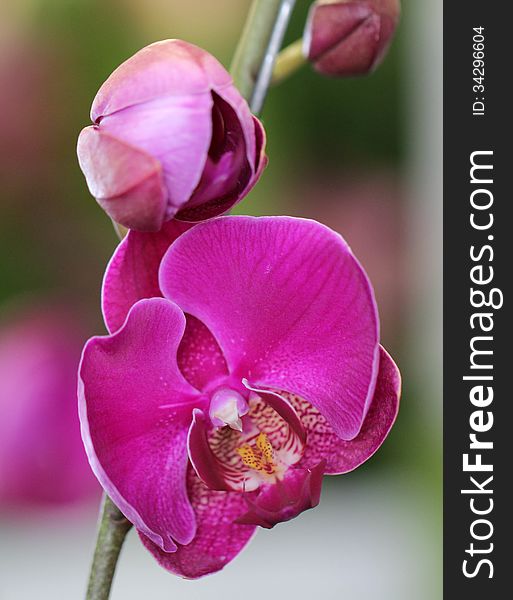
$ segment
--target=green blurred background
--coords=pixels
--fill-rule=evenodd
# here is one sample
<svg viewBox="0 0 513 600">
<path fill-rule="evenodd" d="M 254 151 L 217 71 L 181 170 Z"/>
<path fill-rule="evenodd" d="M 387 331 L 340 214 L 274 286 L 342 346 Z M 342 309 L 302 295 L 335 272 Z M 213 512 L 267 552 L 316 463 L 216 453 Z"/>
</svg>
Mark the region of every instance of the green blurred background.
<svg viewBox="0 0 513 600">
<path fill-rule="evenodd" d="M 112 598 L 215 598 L 262 597 L 259 582 L 272 589 L 262 592 L 272 596 L 286 590 L 299 599 L 317 592 L 321 598 L 341 598 L 356 593 L 364 600 L 421 600 L 441 597 L 441 437 L 439 379 L 439 232 L 438 73 L 441 1 L 426 6 L 419 0 L 403 0 L 403 19 L 392 49 L 382 66 L 369 78 L 338 80 L 323 78 L 307 67 L 269 93 L 262 116 L 268 135 L 269 165 L 260 183 L 235 212 L 248 214 L 294 214 L 318 219 L 345 235 L 375 284 L 382 322 L 382 341 L 396 359 L 403 373 L 404 391 L 398 422 L 381 451 L 357 472 L 327 481 L 324 501 L 317 510 L 258 538 L 240 559 L 222 573 L 197 583 L 183 582 L 161 571 L 132 537 L 122 559 Z M 0 11 L 0 316 L 7 321 L 20 304 L 44 305 L 56 298 L 69 304 L 88 334 L 103 333 L 98 299 L 103 271 L 117 241 L 111 223 L 89 195 L 75 156 L 76 135 L 87 122 L 94 93 L 114 67 L 144 45 L 159 39 L 180 37 L 208 49 L 228 67 L 250 0 L 3 0 Z M 78 598 L 82 593 L 94 536 L 94 507 L 85 510 L 32 517 L 28 527 L 23 516 L 2 516 L 0 522 L 0 598 Z M 310 1 L 299 0 L 286 37 L 289 42 L 300 37 Z"/>
</svg>

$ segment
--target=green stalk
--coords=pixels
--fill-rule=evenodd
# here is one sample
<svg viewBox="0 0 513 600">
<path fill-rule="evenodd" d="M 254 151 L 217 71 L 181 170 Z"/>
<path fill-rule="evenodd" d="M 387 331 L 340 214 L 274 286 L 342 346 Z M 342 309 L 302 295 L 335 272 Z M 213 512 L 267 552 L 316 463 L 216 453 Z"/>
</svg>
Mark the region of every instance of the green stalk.
<svg viewBox="0 0 513 600">
<path fill-rule="evenodd" d="M 271 84 L 276 85 L 288 78 L 308 62 L 303 53 L 303 39 L 301 38 L 292 43 L 281 51 L 276 58 Z"/>
<path fill-rule="evenodd" d="M 104 496 L 99 524 L 96 544 L 86 596 L 86 600 L 108 600 L 116 567 L 121 549 L 126 536 L 132 525 L 117 508 L 107 495 Z"/>
<path fill-rule="evenodd" d="M 253 0 L 250 10 L 237 47 L 234 56 L 230 70 L 236 86 L 242 95 L 249 101 L 252 95 L 256 81 L 265 53 L 274 24 L 280 8 L 281 0 Z"/>
<path fill-rule="evenodd" d="M 235 84 L 243 96 L 248 100 L 252 113 L 259 115 L 271 81 L 275 61 L 280 48 L 296 0 L 254 0 L 251 8 L 232 62 L 231 71 Z"/>
</svg>

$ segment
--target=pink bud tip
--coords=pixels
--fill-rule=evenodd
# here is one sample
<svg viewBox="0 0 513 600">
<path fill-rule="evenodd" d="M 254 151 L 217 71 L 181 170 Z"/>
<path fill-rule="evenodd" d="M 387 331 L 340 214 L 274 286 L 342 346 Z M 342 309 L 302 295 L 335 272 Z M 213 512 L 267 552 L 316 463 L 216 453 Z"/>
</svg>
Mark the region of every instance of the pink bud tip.
<svg viewBox="0 0 513 600">
<path fill-rule="evenodd" d="M 337 1 L 319 0 L 313 4 L 310 10 L 304 34 L 304 54 L 313 64 L 315 69 L 324 75 L 341 77 L 367 74 L 376 68 L 384 58 L 393 37 L 400 15 L 400 0 L 341 0 Z"/>
</svg>

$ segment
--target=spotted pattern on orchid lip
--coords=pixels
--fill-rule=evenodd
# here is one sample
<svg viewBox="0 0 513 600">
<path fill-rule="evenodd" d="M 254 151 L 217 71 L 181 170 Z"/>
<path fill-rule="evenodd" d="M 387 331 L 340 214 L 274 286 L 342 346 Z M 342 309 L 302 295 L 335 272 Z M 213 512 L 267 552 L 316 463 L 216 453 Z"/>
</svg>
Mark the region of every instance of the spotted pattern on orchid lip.
<svg viewBox="0 0 513 600">
<path fill-rule="evenodd" d="M 270 443 L 266 434 L 261 432 L 256 439 L 255 447 L 245 444 L 237 449 L 237 451 L 241 458 L 243 463 L 250 468 L 265 474 L 274 474 L 276 470 L 274 462 L 274 451 Z"/>
</svg>

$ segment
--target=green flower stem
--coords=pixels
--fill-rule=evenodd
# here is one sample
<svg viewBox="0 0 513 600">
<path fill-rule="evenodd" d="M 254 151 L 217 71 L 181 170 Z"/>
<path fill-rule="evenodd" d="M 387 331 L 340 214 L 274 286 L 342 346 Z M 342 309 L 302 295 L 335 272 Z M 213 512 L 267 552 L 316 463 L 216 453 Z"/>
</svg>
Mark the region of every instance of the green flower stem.
<svg viewBox="0 0 513 600">
<path fill-rule="evenodd" d="M 86 596 L 86 600 L 108 600 L 119 555 L 126 536 L 132 525 L 110 499 L 106 494 L 104 496 L 99 524 L 96 544 Z"/>
<path fill-rule="evenodd" d="M 308 62 L 303 53 L 303 39 L 301 38 L 291 44 L 282 50 L 278 55 L 276 59 L 271 82 L 272 86 L 278 84 L 289 77 L 293 74 Z"/>
<path fill-rule="evenodd" d="M 251 8 L 232 62 L 231 71 L 235 84 L 241 93 L 248 101 L 252 110 L 256 114 L 260 113 L 272 76 L 275 60 L 278 53 L 296 0 L 254 0 Z"/>
<path fill-rule="evenodd" d="M 241 93 L 250 103 L 254 112 L 259 113 L 271 80 L 275 59 L 280 48 L 295 0 L 254 0 L 235 55 L 231 71 L 235 82 Z M 117 563 L 125 537 L 132 526 L 106 494 L 103 503 L 93 560 L 91 568 L 86 600 L 108 600 Z M 116 232 L 121 240 L 126 233 L 126 229 L 114 223 Z"/>
<path fill-rule="evenodd" d="M 248 100 L 252 95 L 257 76 L 263 60 L 273 26 L 279 11 L 281 0 L 253 0 L 248 16 L 237 47 L 234 56 L 230 70 L 235 84 L 243 96 Z"/>
</svg>

